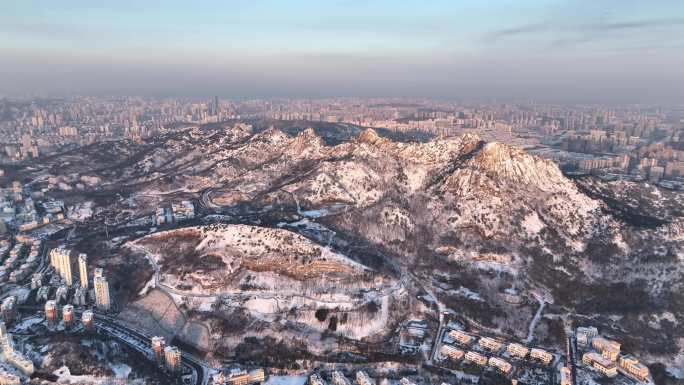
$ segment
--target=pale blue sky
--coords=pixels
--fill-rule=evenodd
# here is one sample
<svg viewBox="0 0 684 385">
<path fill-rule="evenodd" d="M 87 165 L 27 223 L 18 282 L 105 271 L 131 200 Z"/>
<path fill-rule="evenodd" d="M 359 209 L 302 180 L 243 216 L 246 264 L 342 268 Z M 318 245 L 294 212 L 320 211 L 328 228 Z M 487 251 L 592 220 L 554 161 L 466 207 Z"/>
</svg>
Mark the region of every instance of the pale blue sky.
<svg viewBox="0 0 684 385">
<path fill-rule="evenodd" d="M 362 96 L 425 96 L 470 99 L 534 98 L 539 100 L 658 101 L 684 102 L 684 1 L 666 0 L 516 0 L 465 0 L 437 1 L 389 0 L 269 1 L 265 0 L 209 1 L 62 1 L 0 0 L 0 94 L 53 93 L 173 95 L 201 96 L 215 94 L 228 97 L 357 95 Z"/>
</svg>

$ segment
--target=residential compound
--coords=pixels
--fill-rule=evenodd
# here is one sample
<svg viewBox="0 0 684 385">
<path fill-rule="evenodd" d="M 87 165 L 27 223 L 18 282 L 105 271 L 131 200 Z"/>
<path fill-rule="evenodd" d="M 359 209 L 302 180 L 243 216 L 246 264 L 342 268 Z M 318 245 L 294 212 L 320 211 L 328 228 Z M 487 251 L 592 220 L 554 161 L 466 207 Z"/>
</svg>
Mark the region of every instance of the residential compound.
<svg viewBox="0 0 684 385">
<path fill-rule="evenodd" d="M 242 385 L 257 384 L 263 382 L 265 379 L 265 373 L 263 369 L 259 368 L 250 371 L 239 369 L 222 370 L 213 376 L 212 379 L 214 385 Z M 319 376 L 318 380 L 322 381 Z"/>
<path fill-rule="evenodd" d="M 630 355 L 624 355 L 619 357 L 618 364 L 619 367 L 631 376 L 641 381 L 648 381 L 650 374 L 648 368 L 637 359 Z"/>
<path fill-rule="evenodd" d="M 465 352 L 455 347 L 450 345 L 444 344 L 440 349 L 440 353 L 441 355 L 450 359 L 453 361 L 458 361 L 464 358 Z"/>
<path fill-rule="evenodd" d="M 446 364 L 449 369 L 462 362 L 466 362 L 480 367 L 499 372 L 516 381 L 516 371 L 522 367 L 539 368 L 551 372 L 554 355 L 540 348 L 531 348 L 515 341 L 508 343 L 497 337 L 477 335 L 473 332 L 467 332 L 450 325 L 436 351 L 438 352 L 437 361 Z"/>
<path fill-rule="evenodd" d="M 538 361 L 544 364 L 545 365 L 547 365 L 551 363 L 553 359 L 553 355 L 544 350 L 536 348 L 532 348 L 530 351 L 530 358 Z"/>
<path fill-rule="evenodd" d="M 503 344 L 492 338 L 487 337 L 483 337 L 479 339 L 478 344 L 483 348 L 494 354 L 498 353 L 503 347 Z"/>
<path fill-rule="evenodd" d="M 448 336 L 458 342 L 459 344 L 464 345 L 470 345 L 470 344 L 474 339 L 474 337 L 463 332 L 459 330 L 453 330 L 448 333 Z"/>
<path fill-rule="evenodd" d="M 109 283 L 101 268 L 93 269 L 92 291 L 90 287 L 88 256 L 82 253 L 78 254 L 76 267 L 73 264 L 72 251 L 65 246 L 61 246 L 50 250 L 49 255 L 50 265 L 54 270 L 63 285 L 57 287 L 53 299 L 49 300 L 50 286 L 42 286 L 42 275 L 34 277 L 31 285 L 37 290 L 36 297 L 37 301 L 46 300 L 46 316 L 49 307 L 53 306 L 71 301 L 73 306 L 86 306 L 93 297 L 96 307 L 103 311 L 111 310 L 111 300 Z M 74 285 L 74 269 L 77 269 L 78 277 L 78 285 Z"/>
<path fill-rule="evenodd" d="M 471 362 L 480 366 L 485 366 L 487 363 L 487 357 L 484 355 L 473 351 L 469 351 L 464 356 L 465 360 Z"/>
<path fill-rule="evenodd" d="M 648 368 L 635 357 L 631 355 L 621 354 L 621 345 L 619 342 L 600 336 L 597 329 L 593 327 L 577 327 L 575 334 L 578 347 L 584 351 L 582 358 L 582 363 L 592 368 L 599 373 L 607 377 L 614 377 L 621 373 L 638 381 L 645 382 L 649 381 L 650 375 Z"/>
<path fill-rule="evenodd" d="M 449 326 L 450 330 L 445 333 L 440 345 L 436 348 L 437 356 L 437 361 L 446 364 L 446 368 L 452 368 L 461 362 L 465 362 L 498 371 L 515 381 L 521 367 L 530 366 L 555 370 L 553 365 L 557 356 L 547 350 L 536 347 L 530 347 L 518 342 L 507 343 L 495 337 L 478 335 L 474 332 L 468 332 Z M 583 365 L 591 369 L 599 375 L 607 377 L 615 377 L 621 373 L 637 381 L 645 382 L 649 381 L 650 376 L 648 368 L 632 355 L 621 354 L 621 343 L 601 336 L 595 327 L 578 327 L 574 335 L 579 349 L 578 356 L 581 361 L 576 365 Z M 555 377 L 563 385 L 573 385 L 571 370 L 567 361 L 565 365 L 559 365 Z"/>
<path fill-rule="evenodd" d="M 506 374 L 507 374 L 511 371 L 512 367 L 512 365 L 506 361 L 500 358 L 496 357 L 490 357 L 488 361 L 488 365 L 492 367 L 494 367 L 498 369 L 502 372 Z"/>
<path fill-rule="evenodd" d="M 511 356 L 519 359 L 523 359 L 526 358 L 529 353 L 529 348 L 523 345 L 516 343 L 510 343 L 507 348 L 507 353 Z"/>
<path fill-rule="evenodd" d="M 172 224 L 172 223 L 195 218 L 195 209 L 194 204 L 190 201 L 185 200 L 177 203 L 172 203 L 170 207 L 159 207 L 157 208 L 153 219 L 155 224 L 159 225 Z"/>
<path fill-rule="evenodd" d="M 608 377 L 613 377 L 617 375 L 617 366 L 615 361 L 609 359 L 595 352 L 587 352 L 582 357 L 582 362 L 586 365 L 591 366 L 599 372 Z"/>
<path fill-rule="evenodd" d="M 595 349 L 600 352 L 603 357 L 612 361 L 616 361 L 619 354 L 621 345 L 617 342 L 601 337 L 594 337 L 591 341 L 591 346 Z"/>
</svg>

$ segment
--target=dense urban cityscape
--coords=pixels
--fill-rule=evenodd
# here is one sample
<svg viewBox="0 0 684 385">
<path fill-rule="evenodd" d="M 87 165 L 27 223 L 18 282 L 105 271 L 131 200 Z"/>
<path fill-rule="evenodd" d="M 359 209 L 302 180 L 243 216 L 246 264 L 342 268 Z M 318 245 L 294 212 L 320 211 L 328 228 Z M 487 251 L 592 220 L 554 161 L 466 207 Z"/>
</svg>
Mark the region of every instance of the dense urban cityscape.
<svg viewBox="0 0 684 385">
<path fill-rule="evenodd" d="M 514 143 L 534 153 L 557 161 L 564 170 L 598 174 L 605 178 L 627 178 L 631 180 L 647 180 L 672 188 L 681 188 L 684 175 L 684 148 L 681 130 L 681 121 L 684 111 L 681 107 L 627 106 L 623 107 L 492 104 L 473 105 L 425 100 L 362 99 L 348 98 L 317 100 L 247 100 L 243 101 L 221 100 L 217 97 L 201 100 L 126 98 L 78 98 L 63 100 L 2 100 L 0 107 L 4 117 L 1 128 L 4 139 L 5 161 L 15 162 L 57 152 L 71 145 L 86 145 L 97 141 L 126 139 L 141 140 L 167 130 L 169 125 L 186 124 L 206 124 L 232 120 L 257 120 L 306 121 L 349 124 L 364 127 L 387 129 L 392 132 L 450 136 L 474 131 L 488 140 L 499 140 Z"/>
</svg>

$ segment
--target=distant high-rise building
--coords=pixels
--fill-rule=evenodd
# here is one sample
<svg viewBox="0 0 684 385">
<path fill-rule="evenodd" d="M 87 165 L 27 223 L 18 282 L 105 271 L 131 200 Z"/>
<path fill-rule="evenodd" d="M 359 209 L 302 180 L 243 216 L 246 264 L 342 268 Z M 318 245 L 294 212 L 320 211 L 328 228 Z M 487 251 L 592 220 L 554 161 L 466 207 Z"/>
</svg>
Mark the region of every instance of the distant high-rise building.
<svg viewBox="0 0 684 385">
<path fill-rule="evenodd" d="M 37 289 L 41 287 L 42 287 L 43 275 L 42 273 L 34 273 L 31 280 L 31 289 Z"/>
<path fill-rule="evenodd" d="M 61 285 L 63 286 L 58 287 L 55 293 L 55 302 L 58 304 L 62 303 L 63 300 L 66 303 L 68 296 L 68 287 L 65 285 Z"/>
<path fill-rule="evenodd" d="M 84 327 L 84 328 L 88 330 L 92 328 L 94 315 L 93 311 L 89 310 L 85 310 L 82 314 L 82 323 Z"/>
<path fill-rule="evenodd" d="M 177 371 L 180 367 L 181 359 L 181 351 L 175 346 L 167 346 L 164 350 L 164 355 L 166 363 L 167 369 L 173 372 Z"/>
<path fill-rule="evenodd" d="M 327 383 L 321 377 L 318 373 L 314 373 L 309 376 L 308 384 L 311 385 L 327 385 Z M 240 384 L 243 385 L 245 384 Z"/>
<path fill-rule="evenodd" d="M 52 324 L 56 322 L 57 318 L 57 305 L 56 301 L 52 300 L 48 300 L 45 304 L 45 316 L 48 323 Z"/>
<path fill-rule="evenodd" d="M 374 385 L 377 383 L 365 372 L 360 370 L 356 372 L 356 376 L 357 382 L 360 385 Z"/>
<path fill-rule="evenodd" d="M 13 345 L 12 339 L 11 335 L 7 333 L 6 326 L 6 324 L 2 321 L 0 321 L 0 351 L 7 349 L 12 349 Z"/>
<path fill-rule="evenodd" d="M 87 264 L 88 260 L 87 259 L 87 255 L 83 253 L 81 253 L 78 257 L 78 258 L 80 285 L 82 288 L 87 289 L 88 287 L 88 283 Z"/>
<path fill-rule="evenodd" d="M 5 323 L 9 323 L 13 321 L 16 317 L 16 311 L 17 313 L 16 304 L 16 296 L 10 296 L 5 298 L 0 305 L 0 312 Z"/>
<path fill-rule="evenodd" d="M 216 96 L 214 97 L 213 106 L 213 111 L 212 111 L 214 116 L 218 116 L 219 114 L 219 100 L 218 96 Z"/>
<path fill-rule="evenodd" d="M 2 368 L 0 368 L 0 384 L 5 385 L 20 385 L 21 383 L 21 379 L 20 377 L 9 372 Z"/>
<path fill-rule="evenodd" d="M 99 275 L 94 278 L 95 295 L 96 301 L 96 306 L 100 309 L 105 311 L 110 309 L 111 305 L 109 287 L 108 281 L 105 277 L 101 275 L 101 270 Z"/>
<path fill-rule="evenodd" d="M 65 325 L 67 327 L 71 326 L 73 322 L 74 318 L 74 309 L 72 305 L 68 304 L 63 307 L 62 312 L 62 318 Z"/>
<path fill-rule="evenodd" d="M 164 337 L 157 336 L 153 336 L 151 342 L 152 349 L 154 353 L 156 361 L 160 362 L 163 360 L 165 352 L 165 341 Z"/>
<path fill-rule="evenodd" d="M 77 287 L 73 296 L 73 304 L 77 306 L 83 306 L 87 304 L 87 289 L 81 287 Z"/>
</svg>

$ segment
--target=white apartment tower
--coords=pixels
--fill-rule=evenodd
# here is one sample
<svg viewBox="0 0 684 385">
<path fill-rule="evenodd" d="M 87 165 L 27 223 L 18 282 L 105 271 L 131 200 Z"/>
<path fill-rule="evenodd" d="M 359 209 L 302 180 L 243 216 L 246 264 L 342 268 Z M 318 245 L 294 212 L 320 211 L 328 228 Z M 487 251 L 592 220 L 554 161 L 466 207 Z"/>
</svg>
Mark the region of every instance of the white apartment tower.
<svg viewBox="0 0 684 385">
<path fill-rule="evenodd" d="M 88 287 L 87 261 L 87 255 L 83 253 L 81 253 L 78 257 L 79 274 L 80 280 L 80 286 L 85 289 L 89 288 Z"/>
</svg>

